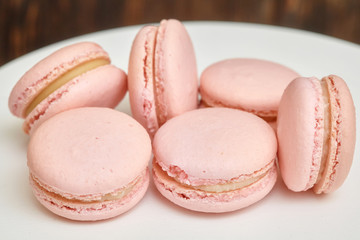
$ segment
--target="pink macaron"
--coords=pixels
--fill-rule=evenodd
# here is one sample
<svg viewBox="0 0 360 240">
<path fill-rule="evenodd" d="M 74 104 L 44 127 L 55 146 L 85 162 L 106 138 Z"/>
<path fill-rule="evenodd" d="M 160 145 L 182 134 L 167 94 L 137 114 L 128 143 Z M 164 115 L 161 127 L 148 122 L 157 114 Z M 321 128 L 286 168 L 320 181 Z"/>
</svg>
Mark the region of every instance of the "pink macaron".
<svg viewBox="0 0 360 240">
<path fill-rule="evenodd" d="M 267 120 L 272 121 L 276 119 L 279 103 L 284 90 L 287 86 L 294 78 L 299 77 L 299 74 L 289 68 L 274 62 L 259 59 L 237 58 L 225 60 L 212 64 L 203 71 L 200 78 L 200 92 L 202 101 L 206 105 L 212 107 L 226 107 L 238 109 L 253 113 Z"/>
<path fill-rule="evenodd" d="M 23 128 L 26 133 L 30 133 L 44 121 L 55 114 L 69 109 L 88 106 L 107 107 L 113 108 L 119 103 L 124 96 L 127 90 L 126 74 L 120 69 L 110 64 L 110 59 L 107 53 L 99 45 L 89 42 L 81 42 L 61 48 L 39 62 L 23 75 L 14 87 L 10 95 L 8 104 L 10 110 L 14 115 L 25 119 Z"/>
<path fill-rule="evenodd" d="M 185 112 L 196 108 L 198 103 L 198 82 L 195 55 L 191 40 L 184 26 L 177 20 L 161 20 L 160 26 L 146 26 L 141 29 L 134 39 L 130 55 L 128 71 L 128 84 L 131 109 L 133 117 L 141 123 L 148 131 L 152 137 L 159 127 L 169 119 Z"/>
<path fill-rule="evenodd" d="M 344 80 L 339 77 L 334 75 L 330 75 L 319 80 L 315 77 L 305 78 L 298 78 L 291 82 L 285 91 L 281 101 L 279 109 L 277 133 L 279 146 L 279 165 L 284 182 L 289 189 L 295 191 L 305 191 L 311 188 L 318 194 L 332 192 L 339 188 L 345 180 L 349 172 L 352 162 L 355 144 L 355 110 L 353 101 L 349 90 Z"/>
<path fill-rule="evenodd" d="M 276 183 L 277 173 L 275 161 L 277 149 L 277 143 L 274 131 L 264 120 L 252 114 L 243 111 L 227 108 L 202 108 L 185 113 L 166 122 L 155 134 L 153 142 L 153 176 L 155 184 L 160 193 L 175 204 L 194 211 L 219 213 L 237 210 L 248 206 L 258 201 L 267 195 Z"/>
<path fill-rule="evenodd" d="M 37 128 L 32 135 L 28 148 L 28 165 L 30 173 L 30 181 L 34 194 L 41 204 L 56 214 L 69 219 L 85 221 L 92 221 L 111 218 L 127 211 L 137 204 L 143 197 L 148 187 L 149 181 L 148 163 L 151 156 L 151 141 L 145 129 L 131 117 L 118 111 L 108 108 L 78 108 L 62 112 L 49 119 Z"/>
</svg>

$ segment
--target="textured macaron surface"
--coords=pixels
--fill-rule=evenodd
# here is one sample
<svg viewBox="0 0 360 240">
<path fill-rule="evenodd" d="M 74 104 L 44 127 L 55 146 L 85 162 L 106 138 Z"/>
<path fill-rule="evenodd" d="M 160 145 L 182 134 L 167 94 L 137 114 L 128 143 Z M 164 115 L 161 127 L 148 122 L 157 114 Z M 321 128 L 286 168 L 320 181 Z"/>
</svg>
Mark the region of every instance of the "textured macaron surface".
<svg viewBox="0 0 360 240">
<path fill-rule="evenodd" d="M 324 104 L 322 100 L 322 91 L 320 83 L 317 78 L 298 78 L 290 83 L 285 91 L 280 104 L 277 122 L 277 133 L 279 145 L 278 157 L 282 176 L 284 181 L 288 188 L 294 191 L 303 191 L 313 186 L 316 181 L 320 169 L 321 161 L 321 156 L 323 147 L 324 125 Z"/>
<path fill-rule="evenodd" d="M 25 113 L 28 107 L 39 93 L 43 90 L 53 81 L 64 74 L 71 69 L 80 64 L 97 59 L 103 59 L 107 62 L 110 62 L 108 54 L 98 45 L 96 43 L 88 42 L 82 42 L 67 46 L 56 51 L 42 60 L 40 61 L 24 74 L 14 87 L 9 98 L 9 109 L 16 116 L 24 118 L 26 115 Z"/>
<path fill-rule="evenodd" d="M 273 130 L 265 121 L 252 114 L 237 110 L 224 108 L 204 108 L 186 113 L 170 120 L 159 129 L 154 138 L 153 146 L 154 156 L 159 165 L 172 177 L 177 177 L 180 182 L 192 185 L 204 185 L 224 183 L 239 178 L 247 176 L 248 177 L 269 169 L 276 156 L 277 146 L 276 138 Z"/>
<path fill-rule="evenodd" d="M 196 108 L 198 103 L 198 88 L 197 67 L 194 49 L 190 38 L 184 26 L 179 21 L 172 19 L 168 20 L 162 20 L 158 29 L 156 40 L 154 63 L 155 77 L 155 94 L 157 99 L 158 117 L 160 125 L 169 119 L 185 112 Z"/>
<path fill-rule="evenodd" d="M 151 156 L 151 146 L 150 139 L 144 128 L 128 115 L 108 108 L 79 108 L 63 112 L 44 122 L 33 134 L 28 147 L 28 166 L 31 174 L 43 185 L 56 194 L 67 197 L 97 199 L 105 194 L 113 192 L 126 186 L 145 171 Z"/>
<path fill-rule="evenodd" d="M 220 106 L 240 109 L 257 114 L 262 117 L 276 117 L 279 103 L 284 90 L 289 83 L 295 78 L 300 76 L 296 72 L 291 69 L 280 64 L 264 60 L 256 59 L 236 58 L 221 61 L 213 64 L 206 68 L 201 75 L 200 80 L 200 91 L 203 101 L 210 106 Z"/>
<path fill-rule="evenodd" d="M 169 119 L 182 113 L 197 108 L 198 88 L 197 71 L 195 55 L 191 40 L 184 26 L 177 20 L 162 20 L 159 27 L 151 26 L 146 26 L 140 30 L 134 39 L 130 55 L 129 64 L 129 74 L 128 81 L 131 109 L 134 117 L 153 135 L 160 126 Z"/>
</svg>

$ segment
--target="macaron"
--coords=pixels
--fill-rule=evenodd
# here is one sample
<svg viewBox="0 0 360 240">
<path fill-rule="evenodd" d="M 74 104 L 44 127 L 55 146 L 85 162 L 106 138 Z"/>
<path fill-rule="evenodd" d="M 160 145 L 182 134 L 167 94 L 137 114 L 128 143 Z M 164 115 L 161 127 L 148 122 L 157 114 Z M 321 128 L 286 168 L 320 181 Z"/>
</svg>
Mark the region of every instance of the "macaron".
<svg viewBox="0 0 360 240">
<path fill-rule="evenodd" d="M 226 107 L 238 109 L 253 113 L 269 121 L 274 121 L 277 116 L 278 106 L 284 90 L 291 81 L 300 75 L 294 71 L 287 67 L 274 62 L 259 59 L 241 58 L 234 58 L 217 62 L 207 67 L 202 73 L 200 79 L 200 88 L 201 100 L 206 105 L 210 107 Z"/>
<path fill-rule="evenodd" d="M 278 156 L 280 168 L 283 180 L 289 189 L 296 192 L 305 191 L 312 188 L 316 194 L 327 193 L 333 192 L 341 186 L 345 180 L 350 170 L 353 158 L 355 143 L 355 109 L 351 94 L 344 80 L 338 76 L 330 75 L 319 80 L 315 77 L 305 78 L 298 78 L 291 82 L 285 91 L 280 103 L 277 126 L 277 132 L 279 148 Z"/>
<path fill-rule="evenodd" d="M 274 131 L 264 120 L 250 113 L 228 108 L 203 108 L 188 112 L 167 121 L 156 133 L 153 140 L 153 176 L 156 187 L 163 196 L 179 206 L 192 210 L 202 212 L 217 213 L 233 211 L 246 207 L 265 197 L 273 187 L 277 178 L 277 171 L 275 161 L 277 149 L 277 143 Z"/>
<path fill-rule="evenodd" d="M 86 221 L 94 221 L 114 217 L 127 211 L 133 207 L 142 199 L 149 185 L 149 174 L 148 165 L 151 155 L 151 141 L 145 129 L 131 117 L 118 111 L 108 108 L 76 108 L 62 112 L 47 120 L 35 130 L 30 139 L 28 150 L 28 162 L 30 181 L 34 195 L 40 203 L 52 212 L 68 219 Z"/>
<path fill-rule="evenodd" d="M 148 131 L 152 137 L 157 129 L 169 119 L 190 110 L 196 109 L 198 102 L 198 83 L 196 61 L 193 46 L 190 38 L 185 28 L 178 20 L 171 19 L 161 21 L 159 26 L 145 26 L 138 32 L 133 42 L 130 54 L 128 69 L 128 83 L 130 104 L 133 117 L 143 125 Z"/>
<path fill-rule="evenodd" d="M 73 108 L 90 106 L 114 108 L 124 96 L 127 90 L 127 76 L 122 70 L 110 64 L 110 59 L 108 54 L 98 44 L 90 42 L 80 42 L 61 48 L 37 63 L 28 71 L 24 74 L 14 87 L 10 95 L 8 103 L 10 111 L 16 116 L 25 119 L 23 128 L 26 133 L 30 133 L 41 123 L 55 114 Z"/>
</svg>

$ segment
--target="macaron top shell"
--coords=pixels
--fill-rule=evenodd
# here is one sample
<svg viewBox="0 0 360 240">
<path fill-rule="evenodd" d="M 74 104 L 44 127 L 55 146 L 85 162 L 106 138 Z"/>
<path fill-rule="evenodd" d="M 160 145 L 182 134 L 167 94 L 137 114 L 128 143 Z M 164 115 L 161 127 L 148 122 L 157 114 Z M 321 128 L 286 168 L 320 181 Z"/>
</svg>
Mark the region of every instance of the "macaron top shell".
<svg viewBox="0 0 360 240">
<path fill-rule="evenodd" d="M 110 193 L 125 186 L 142 174 L 148 165 L 151 154 L 151 144 L 149 136 L 143 127 L 128 115 L 108 108 L 79 108 L 60 113 L 46 121 L 34 132 L 28 147 L 28 166 L 32 175 L 42 184 L 51 187 L 53 192 L 62 195 L 89 197 Z"/>
<path fill-rule="evenodd" d="M 63 74 L 71 68 L 81 63 L 98 58 L 103 58 L 109 62 L 110 60 L 108 55 L 100 46 L 95 43 L 89 42 L 82 42 L 64 47 L 53 53 L 39 62 L 23 75 L 14 87 L 9 98 L 9 110 L 16 116 L 25 118 L 25 111 L 28 106 L 41 90 L 45 88 L 49 83 Z"/>
<path fill-rule="evenodd" d="M 155 50 L 155 63 L 154 67 L 155 71 L 155 94 L 157 98 L 158 110 L 158 118 L 161 126 L 166 120 L 181 114 L 189 110 L 196 109 L 198 102 L 198 85 L 197 70 L 195 54 L 191 40 L 184 26 L 177 20 L 169 19 L 171 20 L 162 20 L 158 29 Z"/>
<path fill-rule="evenodd" d="M 249 177 L 257 174 L 261 174 L 266 171 L 272 166 L 276 156 L 277 146 L 276 138 L 273 130 L 265 121 L 252 114 L 233 109 L 225 108 L 204 108 L 188 112 L 170 120 L 163 125 L 155 135 L 153 143 L 154 156 L 157 162 L 170 176 L 175 177 L 182 183 L 194 185 L 202 185 L 217 184 Z"/>
<path fill-rule="evenodd" d="M 280 104 L 277 121 L 277 133 L 279 145 L 279 149 L 278 153 L 280 170 L 284 181 L 288 188 L 294 191 L 304 191 L 313 186 L 315 183 L 320 169 L 323 144 L 324 128 L 324 104 L 322 99 L 320 82 L 315 78 L 298 78 L 289 84 L 285 91 Z"/>
<path fill-rule="evenodd" d="M 269 61 L 256 59 L 238 58 L 233 59 L 229 59 L 218 62 L 211 65 L 204 70 L 200 78 L 200 92 L 203 100 L 207 105 L 229 107 L 244 110 L 258 115 L 262 117 L 276 117 L 279 103 L 283 92 L 286 87 L 294 78 L 299 77 L 298 73 L 282 65 Z"/>
</svg>

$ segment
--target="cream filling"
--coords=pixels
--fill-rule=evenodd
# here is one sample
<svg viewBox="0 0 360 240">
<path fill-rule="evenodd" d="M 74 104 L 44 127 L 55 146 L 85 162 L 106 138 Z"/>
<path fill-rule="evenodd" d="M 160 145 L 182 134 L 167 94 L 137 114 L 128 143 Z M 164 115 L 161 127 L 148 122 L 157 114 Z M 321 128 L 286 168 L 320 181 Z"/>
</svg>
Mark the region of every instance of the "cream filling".
<svg viewBox="0 0 360 240">
<path fill-rule="evenodd" d="M 44 187 L 39 182 L 34 176 L 31 176 L 32 179 L 37 188 L 38 188 L 47 195 L 60 200 L 64 202 L 81 203 L 81 204 L 88 203 L 96 203 L 108 201 L 113 201 L 122 199 L 124 197 L 133 190 L 134 187 L 141 182 L 142 177 L 140 176 L 132 182 L 126 186 L 122 188 L 117 191 L 110 193 L 108 193 L 95 200 L 90 200 L 90 197 L 78 197 L 80 198 L 75 197 L 75 196 L 71 198 L 65 197 L 57 193 L 50 191 Z"/>
<path fill-rule="evenodd" d="M 218 193 L 231 191 L 236 190 L 247 187 L 256 182 L 265 176 L 269 171 L 269 170 L 262 174 L 255 177 L 249 178 L 239 182 L 231 182 L 223 184 L 205 185 L 193 186 L 183 183 L 181 183 L 179 179 L 172 177 L 171 177 L 156 163 L 154 163 L 153 166 L 154 170 L 164 176 L 165 176 L 170 179 L 175 181 L 184 187 L 196 190 L 200 190 L 205 192 L 209 192 Z"/>
<path fill-rule="evenodd" d="M 94 59 L 80 64 L 71 69 L 63 74 L 53 81 L 40 92 L 32 101 L 28 106 L 25 111 L 25 116 L 29 116 L 27 115 L 42 101 L 46 98 L 52 93 L 71 80 L 84 73 L 91 70 L 104 65 L 110 64 L 110 60 L 103 58 L 97 58 L 99 59 Z"/>
<path fill-rule="evenodd" d="M 135 183 L 127 186 L 121 190 L 114 193 L 110 193 L 106 194 L 100 198 L 100 202 L 108 201 L 112 201 L 121 199 L 125 196 L 130 192 L 131 192 L 134 187 L 138 182 L 137 180 Z"/>
<path fill-rule="evenodd" d="M 160 57 L 156 58 L 157 53 L 156 52 L 156 51 L 160 52 L 159 48 L 158 40 L 159 34 L 162 34 L 159 32 L 159 28 L 158 26 L 156 32 L 155 36 L 153 49 L 154 49 L 152 53 L 152 64 L 153 62 L 152 69 L 153 87 L 154 101 L 155 105 L 155 109 L 157 120 L 156 118 L 159 128 L 165 121 L 163 117 L 162 118 L 161 105 L 161 97 L 160 99 L 161 94 L 161 90 L 162 86 L 161 85 L 161 80 L 163 80 L 159 78 L 157 74 L 160 68 L 158 65 L 161 64 L 158 62 L 159 58 Z"/>
<path fill-rule="evenodd" d="M 224 184 L 210 185 L 203 185 L 191 187 L 198 190 L 201 190 L 207 192 L 213 192 L 218 193 L 236 190 L 239 189 L 246 187 L 256 182 L 260 179 L 265 176 L 267 172 L 260 175 L 252 178 L 246 179 L 240 182 L 232 182 Z"/>
<path fill-rule="evenodd" d="M 320 169 L 315 184 L 319 182 L 321 180 L 323 173 L 324 175 L 324 170 L 326 167 L 329 151 L 330 139 L 331 119 L 330 112 L 330 108 L 329 101 L 330 103 L 329 96 L 328 87 L 326 82 L 324 79 L 320 81 L 321 85 L 324 105 L 324 126 L 323 143 L 321 161 Z"/>
</svg>

